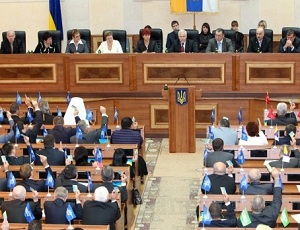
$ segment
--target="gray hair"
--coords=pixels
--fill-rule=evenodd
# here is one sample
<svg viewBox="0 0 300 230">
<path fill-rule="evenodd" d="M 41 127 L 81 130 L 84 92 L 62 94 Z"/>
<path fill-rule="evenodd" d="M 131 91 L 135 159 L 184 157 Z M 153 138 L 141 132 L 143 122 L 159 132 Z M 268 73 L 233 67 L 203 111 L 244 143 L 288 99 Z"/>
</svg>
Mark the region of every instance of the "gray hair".
<svg viewBox="0 0 300 230">
<path fill-rule="evenodd" d="M 87 128 L 87 124 L 85 120 L 80 120 L 77 124 L 82 131 L 85 132 Z"/>
<path fill-rule="evenodd" d="M 55 198 L 59 198 L 65 200 L 66 200 L 66 199 L 68 196 L 68 191 L 65 187 L 59 186 L 61 187 L 57 187 L 54 192 L 54 196 Z"/>
<path fill-rule="evenodd" d="M 277 109 L 277 114 L 280 115 L 285 115 L 287 112 L 287 104 L 283 102 L 279 103 L 278 102 Z"/>
<path fill-rule="evenodd" d="M 101 186 L 97 188 L 94 193 L 94 200 L 97 201 L 102 202 L 106 202 L 108 201 L 108 197 L 109 193 L 106 187 L 102 186 Z"/>
<path fill-rule="evenodd" d="M 213 166 L 214 172 L 215 174 L 224 175 L 226 174 L 226 165 L 222 162 L 216 162 Z"/>
<path fill-rule="evenodd" d="M 253 169 L 255 168 L 251 169 L 250 169 L 248 173 L 248 177 L 250 181 L 250 183 L 252 182 L 256 182 L 260 181 L 261 177 L 261 174 L 259 170 L 257 169 Z"/>
<path fill-rule="evenodd" d="M 187 34 L 186 30 L 182 29 L 180 31 L 179 29 L 178 36 L 180 33 L 184 33 L 186 37 L 187 35 Z"/>
<path fill-rule="evenodd" d="M 251 204 L 251 208 L 253 212 L 262 212 L 265 207 L 265 202 L 262 196 L 258 195 L 257 195 L 253 197 Z"/>
<path fill-rule="evenodd" d="M 105 182 L 106 181 L 112 181 L 114 177 L 114 173 L 113 168 L 109 166 L 106 166 L 102 168 L 101 173 L 102 180 Z"/>
<path fill-rule="evenodd" d="M 41 112 L 45 113 L 49 113 L 49 103 L 46 101 L 42 100 L 41 99 L 38 103 L 39 108 Z"/>
</svg>

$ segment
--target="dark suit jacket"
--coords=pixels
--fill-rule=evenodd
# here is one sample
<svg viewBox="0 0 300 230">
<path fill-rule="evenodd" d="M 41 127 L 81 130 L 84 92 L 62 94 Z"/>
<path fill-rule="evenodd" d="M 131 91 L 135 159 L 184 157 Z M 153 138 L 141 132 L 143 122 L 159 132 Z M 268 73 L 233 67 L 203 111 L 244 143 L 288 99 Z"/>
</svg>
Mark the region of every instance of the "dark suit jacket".
<svg viewBox="0 0 300 230">
<path fill-rule="evenodd" d="M 263 38 L 262 43 L 260 49 L 259 47 L 259 43 L 256 37 L 256 36 L 250 39 L 248 48 L 247 52 L 253 53 L 257 53 L 258 51 L 264 53 L 271 53 L 273 52 L 272 48 L 272 44 L 271 39 L 265 36 Z"/>
<path fill-rule="evenodd" d="M 17 114 L 16 116 L 15 114 L 11 116 L 14 122 L 14 124 L 18 123 L 16 122 L 20 120 L 25 124 L 29 124 L 29 122 L 27 118 L 26 117 L 22 117 L 20 118 Z M 9 124 L 9 120 L 6 118 L 4 118 L 2 124 Z"/>
<path fill-rule="evenodd" d="M 112 182 L 103 182 L 103 183 L 96 185 L 93 187 L 92 193 L 94 193 L 95 189 L 101 186 L 102 186 L 106 187 L 109 193 L 113 193 L 111 192 L 114 190 L 114 186 Z M 128 193 L 126 187 L 127 186 L 123 186 L 119 187 L 119 188 L 121 195 L 121 202 L 124 203 L 127 201 L 128 197 Z"/>
<path fill-rule="evenodd" d="M 258 224 L 264 224 L 273 228 L 275 227 L 278 216 L 281 208 L 282 202 L 282 188 L 278 187 L 275 187 L 274 190 L 273 200 L 271 204 L 271 205 L 266 206 L 262 212 L 258 214 L 256 214 L 249 212 L 249 216 L 252 222 L 252 223 L 244 227 L 243 226 L 240 220 L 240 217 L 237 221 L 237 226 L 243 228 L 247 227 L 248 228 L 256 228 Z"/>
<path fill-rule="evenodd" d="M 2 214 L 6 211 L 9 223 L 27 223 L 27 222 L 24 216 L 24 212 L 27 204 L 27 201 L 23 201 L 16 199 L 18 200 L 5 201 L 2 203 L 1 208 Z M 37 219 L 38 220 L 42 218 L 42 210 L 40 207 L 40 206 L 39 202 L 34 202 L 30 201 L 29 204 L 30 204 L 31 210 L 36 220 Z"/>
<path fill-rule="evenodd" d="M 73 40 L 69 40 L 67 44 L 65 53 L 89 53 L 89 49 L 87 44 L 85 40 L 83 39 L 81 39 L 81 40 L 83 44 L 78 44 L 78 48 L 77 51 L 74 43 L 69 43 Z"/>
<path fill-rule="evenodd" d="M 21 156 L 17 157 L 13 156 L 6 156 L 6 159 L 10 166 L 11 165 L 22 165 L 27 163 L 31 163 L 28 161 L 30 160 L 28 156 Z M 3 165 L 2 159 L 0 159 L 1 165 Z"/>
<path fill-rule="evenodd" d="M 279 44 L 279 48 L 278 52 L 281 53 L 299 53 L 300 51 L 300 39 L 297 37 L 295 37 L 295 38 L 292 44 L 293 44 L 294 48 L 293 51 L 289 46 L 285 51 L 283 48 L 286 43 L 287 39 L 288 38 L 283 38 L 281 39 Z"/>
<path fill-rule="evenodd" d="M 234 47 L 234 51 L 241 52 L 243 52 L 244 46 L 244 34 L 243 34 L 240 32 L 236 32 L 235 36 Z"/>
<path fill-rule="evenodd" d="M 292 124 L 296 126 L 298 125 L 296 117 L 294 113 L 292 112 L 293 113 L 289 113 L 284 116 L 278 116 L 273 120 L 272 121 L 272 125 L 280 125 L 284 126 L 288 124 Z M 271 120 L 268 120 L 267 123 L 267 125 L 271 125 Z"/>
<path fill-rule="evenodd" d="M 16 38 L 15 39 L 13 43 L 13 54 L 16 54 L 25 53 L 24 46 L 23 42 L 20 40 Z M 0 52 L 2 54 L 11 54 L 11 47 L 9 42 L 6 38 L 3 42 L 2 40 Z"/>
<path fill-rule="evenodd" d="M 224 36 L 222 43 L 222 52 L 230 52 L 230 53 L 234 52 L 233 46 L 231 40 L 225 37 Z M 216 52 L 217 48 L 218 50 L 218 45 L 216 40 L 217 39 L 213 38 L 209 40 L 206 50 L 206 52 Z"/>
<path fill-rule="evenodd" d="M 176 39 L 178 39 L 178 31 L 174 32 L 173 30 L 172 32 L 170 32 L 167 36 L 166 48 L 169 50 L 174 42 L 175 42 Z"/>
<path fill-rule="evenodd" d="M 115 230 L 115 223 L 120 217 L 121 216 L 119 207 L 117 203 L 118 202 L 101 202 L 93 200 L 89 200 L 84 203 L 83 210 L 82 224 L 87 225 L 108 225 L 109 223 L 111 230 Z"/>
<path fill-rule="evenodd" d="M 279 160 L 271 162 L 269 164 L 271 167 L 282 168 L 282 164 L 283 166 L 283 168 L 298 168 L 299 166 L 300 153 L 298 149 L 296 149 L 294 150 L 295 158 L 290 158 L 290 162 L 283 162 L 281 157 Z"/>
<path fill-rule="evenodd" d="M 273 184 L 263 183 L 263 184 L 259 182 L 253 182 L 250 184 L 248 184 L 248 186 L 246 190 L 245 189 L 244 194 L 253 195 L 272 195 L 273 193 Z"/>
<path fill-rule="evenodd" d="M 198 51 L 197 43 L 190 39 L 186 39 L 185 48 L 185 53 L 197 53 Z M 169 48 L 169 52 L 175 52 L 179 53 L 181 48 L 181 44 L 179 39 L 177 39 L 172 45 L 170 49 Z"/>
<path fill-rule="evenodd" d="M 60 140 L 63 143 L 71 143 L 70 141 L 70 137 L 76 135 L 76 128 L 68 127 L 66 127 L 66 128 L 60 125 L 59 125 L 57 126 L 56 126 L 52 129 L 48 131 L 48 133 L 53 135 L 56 143 L 60 143 Z"/>
<path fill-rule="evenodd" d="M 78 186 L 78 190 L 82 193 L 87 193 L 88 191 L 87 186 L 84 185 L 80 183 L 75 180 L 70 179 L 66 179 L 64 176 L 64 171 L 62 171 L 62 172 L 55 181 L 55 188 L 61 186 L 65 187 L 68 191 L 69 193 L 73 193 L 73 185 L 77 185 Z"/>
<path fill-rule="evenodd" d="M 226 189 L 227 194 L 234 194 L 236 190 L 236 187 L 234 178 L 227 175 L 222 175 L 212 174 L 207 176 L 210 179 L 211 183 L 211 188 L 209 192 L 206 192 L 208 194 L 221 194 L 220 186 L 221 187 L 225 187 Z M 203 189 L 202 192 L 204 195 L 205 191 Z"/>
<path fill-rule="evenodd" d="M 276 145 L 290 145 L 291 137 L 289 136 L 282 136 L 284 137 L 280 137 L 279 140 L 280 141 L 274 140 L 272 144 L 273 145 L 275 145 L 276 142 Z M 300 140 L 298 139 L 296 139 L 296 145 L 300 145 Z"/>
<path fill-rule="evenodd" d="M 83 210 L 82 211 L 82 206 L 80 203 L 78 204 L 73 203 L 73 202 L 66 202 L 59 198 L 58 198 L 53 201 L 46 201 L 44 202 L 45 222 L 47 224 L 69 224 L 68 220 L 66 218 L 66 212 L 68 204 L 69 203 L 70 203 L 71 206 L 75 215 L 76 215 L 76 219 L 81 219 Z"/>
<path fill-rule="evenodd" d="M 64 152 L 56 149 L 50 148 L 46 148 L 41 150 L 36 154 L 41 155 L 43 155 L 47 157 L 47 160 L 50 166 L 54 166 L 52 165 L 59 166 L 64 166 L 65 164 L 65 156 Z M 42 164 L 39 157 L 37 157 L 35 161 L 35 165 L 42 165 Z"/>
<path fill-rule="evenodd" d="M 200 33 L 198 37 L 199 51 L 199 52 L 204 53 L 205 53 L 208 43 L 211 38 L 213 38 L 213 36 L 210 32 L 210 34 L 206 34 Z"/>
<path fill-rule="evenodd" d="M 234 158 L 234 155 L 228 152 L 219 151 L 215 151 L 213 152 L 209 152 L 206 159 L 206 167 L 213 167 L 214 163 L 218 162 L 222 162 L 226 165 L 227 165 L 226 161 L 229 160 L 232 162 L 234 167 L 240 167 L 239 165 Z"/>
<path fill-rule="evenodd" d="M 145 46 L 144 41 L 142 38 L 141 40 L 139 40 L 135 49 L 134 52 L 141 53 L 145 51 L 150 52 L 150 53 L 153 52 L 157 53 L 159 52 L 158 47 L 156 41 L 150 40 L 148 47 L 148 48 Z"/>
</svg>

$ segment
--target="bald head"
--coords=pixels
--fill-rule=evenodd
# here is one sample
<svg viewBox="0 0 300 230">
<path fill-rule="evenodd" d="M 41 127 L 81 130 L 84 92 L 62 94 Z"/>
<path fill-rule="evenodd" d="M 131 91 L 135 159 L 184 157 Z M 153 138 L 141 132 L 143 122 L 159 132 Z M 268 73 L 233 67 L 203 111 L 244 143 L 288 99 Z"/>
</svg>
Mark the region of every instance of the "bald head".
<svg viewBox="0 0 300 230">
<path fill-rule="evenodd" d="M 13 30 L 9 30 L 8 32 L 7 30 L 7 35 L 6 36 L 9 42 L 12 43 L 14 42 L 15 38 L 15 32 Z"/>
<path fill-rule="evenodd" d="M 226 165 L 222 162 L 217 162 L 213 165 L 214 173 L 214 174 L 223 175 L 226 173 Z"/>
<path fill-rule="evenodd" d="M 261 41 L 263 39 L 264 35 L 264 28 L 262 27 L 258 27 L 256 30 L 256 36 L 258 41 Z"/>
<path fill-rule="evenodd" d="M 265 202 L 262 196 L 258 195 L 257 195 L 253 197 L 251 204 L 251 208 L 253 212 L 257 212 L 258 213 L 262 212 L 265 207 Z"/>
<path fill-rule="evenodd" d="M 253 169 L 255 168 L 251 169 L 250 169 L 248 173 L 248 178 L 250 183 L 255 182 L 259 182 L 261 177 L 261 174 L 259 170 L 257 169 Z"/>
<path fill-rule="evenodd" d="M 23 186 L 19 185 L 15 186 L 12 193 L 13 199 L 18 199 L 24 201 L 26 196 L 26 190 Z"/>
</svg>

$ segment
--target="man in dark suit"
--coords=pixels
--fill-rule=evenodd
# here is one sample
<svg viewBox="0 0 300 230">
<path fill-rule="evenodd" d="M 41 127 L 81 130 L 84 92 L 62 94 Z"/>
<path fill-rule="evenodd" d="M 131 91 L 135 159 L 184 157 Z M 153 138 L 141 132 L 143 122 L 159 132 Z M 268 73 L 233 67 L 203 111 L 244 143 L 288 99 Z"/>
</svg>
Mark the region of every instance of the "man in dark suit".
<svg viewBox="0 0 300 230">
<path fill-rule="evenodd" d="M 190 39 L 187 39 L 187 32 L 183 29 L 178 32 L 178 37 L 172 45 L 169 50 L 169 52 L 182 53 L 195 53 L 199 52 L 198 50 L 197 43 L 194 41 Z"/>
<path fill-rule="evenodd" d="M 296 140 L 295 137 L 291 137 L 292 141 L 291 142 L 291 146 L 283 145 L 281 146 L 280 153 L 280 158 L 279 160 L 270 162 L 270 166 L 280 168 L 297 168 L 299 167 L 300 153 L 296 144 Z M 288 163 L 282 158 L 286 156 L 289 157 L 291 152 L 291 149 L 295 150 L 294 151 L 295 158 L 290 158 Z M 284 152 L 287 151 L 287 153 Z"/>
<path fill-rule="evenodd" d="M 87 186 L 86 186 L 82 184 L 77 181 L 78 175 L 77 166 L 76 166 L 72 164 L 67 164 L 69 165 L 66 165 L 64 170 L 62 172 L 58 177 L 55 182 L 55 188 L 62 186 L 66 188 L 68 191 L 69 192 L 73 193 L 73 185 L 77 185 L 78 189 L 81 193 L 85 193 L 88 192 Z"/>
<path fill-rule="evenodd" d="M 28 156 L 21 156 L 17 157 L 16 154 L 16 149 L 15 149 L 13 144 L 9 143 L 7 143 L 3 145 L 1 149 L 2 153 L 2 155 L 6 156 L 6 158 L 7 162 L 11 165 L 22 165 L 30 162 L 28 161 L 30 160 Z M 0 159 L 1 165 L 3 164 L 2 159 Z"/>
<path fill-rule="evenodd" d="M 211 188 L 209 192 L 206 192 L 208 194 L 221 194 L 220 186 L 221 187 L 225 187 L 227 194 L 234 194 L 236 190 L 235 180 L 234 179 L 232 174 L 233 168 L 233 166 L 229 166 L 228 169 L 228 175 L 226 175 L 226 166 L 224 163 L 220 162 L 216 162 L 213 167 L 214 173 L 208 176 L 211 182 Z M 202 192 L 204 195 L 205 191 L 202 188 Z"/>
<path fill-rule="evenodd" d="M 10 223 L 27 223 L 27 222 L 24 215 L 26 205 L 29 203 L 32 212 L 36 220 L 37 219 L 38 220 L 42 218 L 42 209 L 40 208 L 40 204 L 38 198 L 38 192 L 33 190 L 32 194 L 33 202 L 31 201 L 25 201 L 26 195 L 26 191 L 24 187 L 20 185 L 18 185 L 14 187 L 12 194 L 13 200 L 8 201 L 4 201 L 1 206 L 2 215 L 6 210 L 8 221 Z"/>
<path fill-rule="evenodd" d="M 176 39 L 178 39 L 179 24 L 178 21 L 175 20 L 171 22 L 171 26 L 173 30 L 173 31 L 168 34 L 167 36 L 166 49 L 169 50 L 174 42 L 175 42 Z"/>
<path fill-rule="evenodd" d="M 83 207 L 83 211 L 82 224 L 87 225 L 105 225 L 109 224 L 111 230 L 115 230 L 115 222 L 119 219 L 121 215 L 120 213 L 120 209 L 116 201 L 117 194 L 114 190 L 111 194 L 111 200 L 112 201 L 108 200 L 109 193 L 107 189 L 105 187 L 101 186 L 96 189 L 94 195 L 94 200 L 90 200 L 85 202 Z"/>
<path fill-rule="evenodd" d="M 295 36 L 295 32 L 292 30 L 288 30 L 286 37 L 281 39 L 279 44 L 279 48 L 278 52 L 281 53 L 299 53 L 300 51 L 300 40 L 299 38 Z"/>
<path fill-rule="evenodd" d="M 40 100 L 38 103 L 38 105 L 42 113 L 42 123 L 45 124 L 53 124 L 53 120 L 55 116 L 50 113 L 50 107 L 48 101 Z M 36 121 L 36 119 L 34 119 L 33 123 L 37 122 Z"/>
<path fill-rule="evenodd" d="M 224 143 L 222 139 L 221 138 L 217 138 L 213 140 L 212 145 L 214 151 L 213 152 L 209 152 L 206 159 L 206 167 L 213 167 L 213 165 L 217 162 L 223 162 L 226 166 L 227 162 L 226 161 L 230 160 L 233 164 L 234 167 L 240 167 L 239 165 L 234 158 L 234 154 L 228 153 L 230 152 L 225 152 L 223 151 Z"/>
<path fill-rule="evenodd" d="M 272 125 L 283 125 L 292 124 L 296 126 L 298 125 L 297 119 L 293 111 L 295 107 L 295 105 L 293 102 L 290 106 L 291 113 L 287 113 L 287 104 L 283 102 L 281 102 L 277 104 L 277 114 L 275 119 L 273 120 L 272 121 Z M 271 120 L 267 120 L 267 125 L 271 125 Z"/>
<path fill-rule="evenodd" d="M 282 189 L 280 184 L 279 173 L 277 169 L 276 168 L 272 168 L 272 174 L 274 177 L 274 191 L 273 200 L 271 204 L 267 206 L 265 206 L 265 202 L 262 196 L 258 195 L 253 197 L 253 198 L 251 202 L 251 208 L 252 212 L 249 212 L 249 216 L 251 220 L 251 222 L 249 225 L 245 226 L 242 225 L 240 218 L 237 221 L 237 225 L 238 227 L 249 228 L 255 228 L 260 224 L 264 224 L 273 228 L 275 227 L 278 216 L 279 215 L 282 203 Z"/>
<path fill-rule="evenodd" d="M 75 215 L 76 215 L 76 219 L 81 219 L 82 217 L 82 207 L 80 199 L 80 193 L 77 189 L 75 192 L 76 203 L 74 204 L 73 202 L 67 202 L 68 192 L 66 188 L 62 187 L 57 187 L 54 192 L 54 201 L 46 201 L 44 202 L 45 222 L 47 224 L 69 224 L 69 223 L 66 217 L 66 212 L 68 205 L 68 203 L 70 203 L 71 206 Z"/>
<path fill-rule="evenodd" d="M 260 171 L 258 169 L 252 168 L 254 169 L 250 169 L 248 173 L 248 180 L 249 184 L 247 188 L 244 192 L 244 194 L 253 195 L 262 195 L 273 194 L 273 184 L 267 183 L 260 183 L 261 175 Z"/>
<path fill-rule="evenodd" d="M 214 52 L 221 53 L 227 52 L 229 53 L 233 53 L 234 51 L 232 43 L 232 41 L 224 36 L 224 30 L 221 28 L 217 28 L 215 34 L 215 38 L 213 38 L 209 40 L 208 45 L 206 49 L 206 53 Z"/>
<path fill-rule="evenodd" d="M 264 28 L 262 27 L 258 27 L 256 30 L 256 36 L 251 38 L 249 42 L 249 44 L 247 52 L 250 53 L 271 53 L 273 52 L 272 47 L 272 43 L 271 39 L 265 36 L 264 35 Z"/>
<path fill-rule="evenodd" d="M 59 150 L 55 149 L 55 140 L 53 136 L 54 135 L 49 134 L 48 135 L 44 137 L 44 149 L 38 151 L 38 155 L 42 155 L 46 156 L 48 161 L 49 165 L 53 166 L 54 165 L 61 166 L 65 165 L 65 155 L 63 151 L 64 150 Z M 42 165 L 42 163 L 39 158 L 36 158 L 35 164 L 38 165 Z"/>
<path fill-rule="evenodd" d="M 290 135 L 293 134 L 294 134 L 293 136 L 297 135 L 296 134 L 297 129 L 296 128 L 293 124 L 288 124 L 288 126 L 287 124 L 284 132 L 284 136 L 283 137 L 279 137 L 279 141 L 275 140 L 273 141 L 272 145 L 290 145 L 292 140 Z M 296 139 L 296 145 L 300 145 L 300 140 L 298 139 Z"/>
<path fill-rule="evenodd" d="M 7 31 L 6 38 L 3 42 L 2 40 L 0 52 L 2 54 L 16 54 L 25 53 L 24 46 L 23 42 L 20 40 L 16 38 L 15 33 L 14 31 L 10 30 L 11 31 Z"/>
</svg>

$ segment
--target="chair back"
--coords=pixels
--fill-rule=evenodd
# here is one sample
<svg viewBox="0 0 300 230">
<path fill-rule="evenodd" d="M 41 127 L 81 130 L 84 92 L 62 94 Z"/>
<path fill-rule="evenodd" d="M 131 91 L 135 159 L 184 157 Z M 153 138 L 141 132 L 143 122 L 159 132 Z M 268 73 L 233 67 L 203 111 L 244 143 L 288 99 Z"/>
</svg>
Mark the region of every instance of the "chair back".
<svg viewBox="0 0 300 230">
<path fill-rule="evenodd" d="M 26 32 L 24 31 L 15 31 L 16 38 L 22 41 L 23 43 L 25 53 L 26 51 Z M 6 40 L 7 31 L 6 31 L 2 33 L 2 36 L 3 40 Z"/>
<path fill-rule="evenodd" d="M 159 52 L 162 53 L 163 47 L 163 33 L 161 29 L 157 28 L 152 28 L 151 31 L 151 40 L 152 40 L 156 41 L 158 48 Z M 140 29 L 139 34 L 141 40 L 142 38 L 142 30 L 144 29 Z"/>
<path fill-rule="evenodd" d="M 295 37 L 296 35 L 299 39 L 300 37 L 300 28 L 298 27 L 283 27 L 282 30 L 282 38 L 285 38 L 287 34 L 288 30 L 293 30 L 295 33 Z"/>
<path fill-rule="evenodd" d="M 106 29 L 108 30 L 103 30 L 103 41 L 107 40 L 106 39 L 104 36 L 105 32 L 107 31 L 111 31 L 113 34 L 113 38 L 114 40 L 118 40 L 119 41 L 123 51 L 123 53 L 126 53 L 127 36 L 126 30 L 116 30 Z"/>
<path fill-rule="evenodd" d="M 90 54 L 91 50 L 91 31 L 88 29 L 78 29 L 80 33 L 80 37 L 86 41 L 89 51 Z M 71 40 L 72 38 L 72 30 L 68 30 L 67 33 L 67 40 Z"/>
<path fill-rule="evenodd" d="M 38 40 L 39 42 L 43 42 L 43 34 L 48 31 L 51 34 L 52 38 L 52 44 L 56 44 L 58 46 L 59 50 L 60 53 L 61 51 L 61 31 L 59 30 L 44 30 L 42 31 L 38 31 Z"/>
<path fill-rule="evenodd" d="M 267 37 L 271 39 L 272 49 L 273 51 L 273 30 L 271 29 L 265 29 L 264 31 L 264 35 Z M 257 36 L 256 35 L 256 29 L 250 29 L 249 32 L 249 40 L 253 37 Z"/>
<path fill-rule="evenodd" d="M 198 48 L 198 40 L 199 32 L 198 30 L 190 29 L 185 29 L 185 30 L 187 33 L 187 39 L 195 40 L 193 41 L 196 42 Z"/>
</svg>

